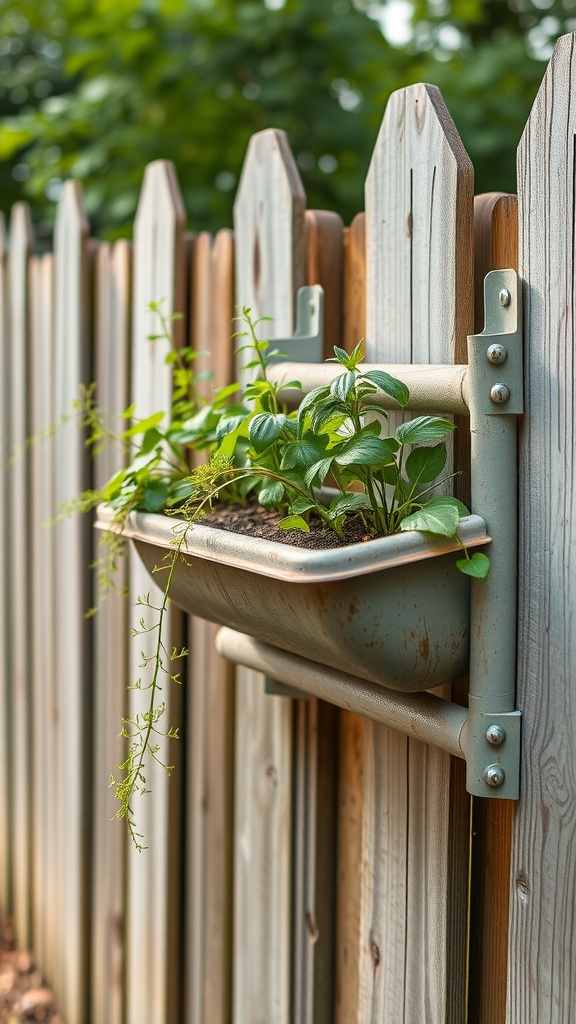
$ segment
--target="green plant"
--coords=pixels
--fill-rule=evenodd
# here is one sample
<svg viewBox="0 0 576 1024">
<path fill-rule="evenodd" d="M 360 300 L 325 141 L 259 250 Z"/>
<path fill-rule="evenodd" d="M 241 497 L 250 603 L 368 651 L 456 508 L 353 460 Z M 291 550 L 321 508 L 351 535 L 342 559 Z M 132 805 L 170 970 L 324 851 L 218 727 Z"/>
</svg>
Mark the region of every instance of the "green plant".
<svg viewBox="0 0 576 1024">
<path fill-rule="evenodd" d="M 115 529 L 105 536 L 112 555 L 97 566 L 105 582 L 118 555 L 119 533 L 130 510 L 161 512 L 177 516 L 183 523 L 175 533 L 174 546 L 156 572 L 166 572 L 162 600 L 153 605 L 149 594 L 138 598 L 138 604 L 156 612 L 156 621 L 148 626 L 143 616 L 133 634 L 155 633 L 154 650 L 142 659 L 141 668 L 152 667 L 150 683 L 138 678 L 131 688 L 148 691 L 148 707 L 122 722 L 122 734 L 128 741 L 127 757 L 110 780 L 120 804 L 116 817 L 124 818 L 136 847 L 143 849 L 134 814 L 133 797 L 148 792 L 145 769 L 148 758 L 160 762 L 169 774 L 172 767 L 160 760 L 161 737 L 176 738 L 177 729 L 161 725 L 166 706 L 160 698 L 164 681 L 180 682 L 172 663 L 186 656 L 187 650 L 168 650 L 163 633 L 173 574 L 189 529 L 216 503 L 245 503 L 250 499 L 279 510 L 279 529 L 312 532 L 317 521 L 328 527 L 345 543 L 348 525 L 359 518 L 366 539 L 402 530 L 419 530 L 456 538 L 459 519 L 469 511 L 456 498 L 434 495 L 433 490 L 450 479 L 445 441 L 455 424 L 437 416 L 421 416 L 400 424 L 391 437 L 382 433 L 387 417 L 378 398 L 385 393 L 403 410 L 410 401 L 407 387 L 384 371 L 362 369 L 362 342 L 350 353 L 335 347 L 333 360 L 343 369 L 330 384 L 310 391 L 297 409 L 289 410 L 283 396 L 301 385 L 296 380 L 281 385 L 274 379 L 274 364 L 282 354 L 257 337 L 257 327 L 268 318 L 252 319 L 249 309 L 242 309 L 240 338 L 247 339 L 238 351 L 250 354 L 245 369 L 253 374 L 243 390 L 236 383 L 216 391 L 211 400 L 201 397 L 194 368 L 195 351 L 170 345 L 165 362 L 172 368 L 172 407 L 139 421 L 132 406 L 121 415 L 130 425 L 117 433 L 111 432 L 94 400 L 93 388 L 84 389 L 77 412 L 87 432 L 87 443 L 95 452 L 111 441 L 127 448 L 126 465 L 99 491 L 86 491 L 64 511 L 87 510 L 104 501 L 114 510 Z M 464 552 L 457 564 L 463 573 L 485 578 L 490 562 L 484 554 Z M 159 319 L 160 331 L 150 336 L 151 342 L 171 341 L 171 318 L 164 315 L 160 304 L 152 302 L 150 309 Z M 207 460 L 191 470 L 191 452 L 204 454 Z"/>
</svg>

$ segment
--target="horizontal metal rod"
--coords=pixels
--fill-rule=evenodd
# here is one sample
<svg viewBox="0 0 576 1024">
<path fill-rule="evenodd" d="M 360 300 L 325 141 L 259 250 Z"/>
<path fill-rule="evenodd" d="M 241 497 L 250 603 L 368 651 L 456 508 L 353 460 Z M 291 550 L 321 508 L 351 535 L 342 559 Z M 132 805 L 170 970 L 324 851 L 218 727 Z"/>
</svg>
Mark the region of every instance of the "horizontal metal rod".
<svg viewBox="0 0 576 1024">
<path fill-rule="evenodd" d="M 231 661 L 256 670 L 278 681 L 408 735 L 421 741 L 435 746 L 454 756 L 464 758 L 462 733 L 467 717 L 467 709 L 429 693 L 408 694 L 389 690 L 258 641 L 247 635 L 223 626 L 216 636 L 216 648 L 221 655 Z"/>
<path fill-rule="evenodd" d="M 384 370 L 407 385 L 410 393 L 409 409 L 413 411 L 468 415 L 467 365 L 426 365 L 406 364 L 400 365 L 362 364 L 362 370 Z M 297 405 L 307 393 L 316 387 L 329 385 L 334 378 L 344 371 L 340 363 L 281 363 L 275 364 L 275 377 L 280 383 L 295 380 L 300 382 L 302 389 L 290 389 L 282 393 L 282 397 L 289 405 Z M 399 409 L 397 403 L 381 392 L 370 396 L 370 402 L 389 410 Z"/>
</svg>

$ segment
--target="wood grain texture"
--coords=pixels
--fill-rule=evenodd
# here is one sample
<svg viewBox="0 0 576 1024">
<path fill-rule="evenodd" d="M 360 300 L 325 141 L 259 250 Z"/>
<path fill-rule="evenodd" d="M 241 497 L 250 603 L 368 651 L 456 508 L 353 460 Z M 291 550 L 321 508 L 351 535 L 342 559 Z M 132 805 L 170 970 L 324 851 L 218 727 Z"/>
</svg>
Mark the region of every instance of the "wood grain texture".
<svg viewBox="0 0 576 1024">
<path fill-rule="evenodd" d="M 231 1009 L 232 885 L 233 696 L 233 669 L 216 652 L 214 643 L 217 626 L 192 616 L 189 624 L 191 652 L 188 663 L 188 805 L 187 812 L 189 855 L 187 859 L 186 1011 L 189 1024 L 229 1024 Z M 212 376 L 200 386 L 207 397 L 215 388 L 231 382 L 233 361 L 232 323 L 233 309 L 233 244 L 231 231 L 223 231 L 214 239 L 207 233 L 200 234 L 193 242 L 190 279 L 190 345 L 203 354 L 195 363 L 196 372 L 209 371 Z"/>
<path fill-rule="evenodd" d="M 339 215 L 330 211 L 307 210 L 305 214 L 306 278 L 306 284 L 321 284 L 324 291 L 324 358 L 333 356 L 334 346 L 341 346 L 342 326 L 343 245 L 344 228 L 342 220 Z"/>
<path fill-rule="evenodd" d="M 36 963 L 46 977 L 52 974 L 52 951 L 50 937 L 50 923 L 58 909 L 54 907 L 52 880 L 59 870 L 54 858 L 54 803 L 57 798 L 58 782 L 54 775 L 55 756 L 53 723 L 56 680 L 54 670 L 54 586 L 55 570 L 52 531 L 45 525 L 55 517 L 53 490 L 54 466 L 54 439 L 45 437 L 30 448 L 30 558 L 35 571 L 30 593 L 30 675 L 33 743 L 32 786 L 32 946 Z M 29 427 L 31 437 L 40 439 L 54 421 L 52 378 L 54 359 L 54 261 L 51 253 L 30 259 L 29 278 L 30 312 L 30 369 L 29 373 L 30 411 Z"/>
<path fill-rule="evenodd" d="M 8 590 L 3 585 L 0 589 L 0 820 L 5 823 L 0 838 L 0 904 L 8 913 L 12 908 L 11 859 L 11 767 L 10 730 L 11 710 L 8 659 Z M 0 213 L 0 464 L 5 468 L 9 455 L 8 380 L 9 376 L 8 271 L 7 241 L 4 216 Z M 4 486 L 0 492 L 0 558 L 3 566 L 8 563 L 8 490 Z"/>
<path fill-rule="evenodd" d="M 126 1013 L 127 1024 L 140 1024 L 144 1020 L 178 1020 L 181 1003 L 182 960 L 180 879 L 182 848 L 181 763 L 183 744 L 162 742 L 160 754 L 164 762 L 175 766 L 170 779 L 158 764 L 147 765 L 146 779 L 152 793 L 135 802 L 135 816 L 149 848 L 140 854 L 129 844 L 127 862 L 128 887 Z M 149 302 L 161 302 L 165 317 L 185 309 L 184 212 L 174 169 L 169 162 L 156 161 L 146 168 L 134 229 L 133 310 L 131 372 L 131 397 L 139 419 L 171 406 L 171 372 L 164 362 L 170 344 L 166 341 L 148 341 L 148 334 L 158 333 L 158 318 L 149 311 Z M 130 560 L 129 581 L 131 609 L 130 626 L 138 630 L 143 608 L 133 606 L 138 596 L 150 594 L 152 604 L 159 605 L 162 594 L 135 557 Z M 150 665 L 143 671 L 140 651 L 152 654 L 153 637 L 140 637 L 129 645 L 129 680 L 149 680 Z M 181 726 L 181 688 L 165 682 L 161 698 L 166 701 L 165 725 Z M 182 615 L 171 608 L 165 634 L 167 648 L 180 647 L 182 639 Z M 148 702 L 147 695 L 132 691 L 129 704 L 131 717 Z M 183 320 L 173 322 L 175 344 L 182 343 Z M 143 612 L 147 627 L 157 620 L 157 613 Z"/>
<path fill-rule="evenodd" d="M 88 624 L 84 617 L 90 602 L 91 527 L 87 517 L 76 514 L 59 521 L 54 527 L 55 587 L 55 673 L 57 681 L 57 752 L 58 800 L 55 806 L 58 840 L 57 857 L 61 866 L 56 891 L 59 910 L 55 924 L 55 944 L 59 959 L 54 976 L 62 1012 L 69 1024 L 78 1024 L 86 1018 L 88 994 L 88 934 L 90 839 L 90 804 L 88 784 L 90 780 L 90 746 L 88 738 L 91 710 L 91 689 Z M 79 184 L 71 181 L 65 184 L 57 210 L 54 241 L 55 259 L 55 359 L 54 364 L 55 418 L 70 414 L 81 385 L 91 381 L 91 344 L 87 238 L 88 228 Z M 59 428 L 54 481 L 55 507 L 71 501 L 90 484 L 89 456 L 76 420 L 70 419 Z"/>
<path fill-rule="evenodd" d="M 28 382 L 29 366 L 29 328 L 28 265 L 33 243 L 32 228 L 27 204 L 18 203 L 13 207 L 10 222 L 9 312 L 10 342 L 8 412 L 10 420 L 10 449 L 14 456 L 10 461 L 8 475 L 9 601 L 9 668 L 11 693 L 12 769 L 12 798 L 15 811 L 12 823 L 12 852 L 14 901 L 13 914 L 16 933 L 20 942 L 27 948 L 31 942 L 31 859 L 32 851 L 31 786 L 32 764 L 30 670 L 28 620 L 30 594 L 29 507 L 29 457 L 26 442 L 30 434 Z"/>
<path fill-rule="evenodd" d="M 576 964 L 573 945 L 576 926 L 576 718 L 576 637 L 574 626 L 576 603 L 576 490 L 574 484 L 575 384 L 576 350 L 575 327 L 575 261 L 576 35 L 559 39 L 530 116 L 518 151 L 519 271 L 525 283 L 526 411 L 520 430 L 520 482 L 518 704 L 523 713 L 523 752 L 521 772 L 521 798 L 513 829 L 507 1021 L 514 1024 L 567 1024 L 573 1019 L 576 1002 Z"/>
<path fill-rule="evenodd" d="M 509 913 L 509 883 L 511 836 L 516 807 L 513 801 L 472 799 L 472 829 L 469 1012 L 469 1024 L 504 1024 L 506 1009 L 506 978 Z M 476 197 L 474 207 L 475 283 L 475 332 L 481 332 L 484 326 L 483 278 L 491 269 L 518 268 L 518 210 L 516 197 L 499 193 L 490 193 Z"/>
<path fill-rule="evenodd" d="M 121 592 L 127 585 L 127 558 L 119 558 L 112 592 L 96 579 L 94 603 L 98 610 L 93 620 L 94 636 L 94 762 L 92 906 L 91 917 L 91 1014 L 94 1021 L 109 1024 L 122 1024 L 125 973 L 126 851 L 126 830 L 114 817 L 116 810 L 112 791 L 102 784 L 124 759 L 124 742 L 120 737 L 120 724 L 127 712 L 126 682 L 128 663 L 129 629 L 128 625 L 129 609 L 127 599 Z M 100 243 L 95 258 L 95 300 L 94 323 L 96 399 L 104 414 L 106 427 L 115 433 L 118 429 L 118 416 L 129 406 L 131 307 L 131 245 L 123 239 L 114 244 Z M 99 490 L 125 464 L 126 453 L 117 446 L 109 445 L 94 457 L 94 480 Z M 97 537 L 97 558 L 106 558 L 105 538 Z"/>
<path fill-rule="evenodd" d="M 464 1019 L 466 954 L 468 802 L 465 795 L 461 767 L 441 752 L 368 723 L 365 728 L 364 815 L 362 843 L 364 868 L 361 902 L 360 1022 L 393 1021 L 459 1022 Z M 392 95 L 381 127 L 366 184 L 367 296 L 367 357 L 369 361 L 450 362 L 464 360 L 466 337 L 472 326 L 472 168 L 437 88 L 415 85 Z"/>
<path fill-rule="evenodd" d="M 356 215 L 349 227 L 345 229 L 344 246 L 344 288 L 345 292 L 343 316 L 343 345 L 349 352 L 365 336 L 366 328 L 366 220 L 364 212 Z"/>
<path fill-rule="evenodd" d="M 290 1002 L 291 905 L 292 707 L 290 700 L 265 696 L 262 676 L 242 668 L 237 671 L 234 914 L 233 1024 L 289 1024 Z M 305 279 L 304 227 L 304 193 L 284 133 L 272 129 L 251 137 L 234 207 L 236 255 L 236 304 L 251 307 L 254 314 L 274 317 L 266 333 L 268 337 L 287 337 L 293 332 L 295 292 Z"/>
</svg>

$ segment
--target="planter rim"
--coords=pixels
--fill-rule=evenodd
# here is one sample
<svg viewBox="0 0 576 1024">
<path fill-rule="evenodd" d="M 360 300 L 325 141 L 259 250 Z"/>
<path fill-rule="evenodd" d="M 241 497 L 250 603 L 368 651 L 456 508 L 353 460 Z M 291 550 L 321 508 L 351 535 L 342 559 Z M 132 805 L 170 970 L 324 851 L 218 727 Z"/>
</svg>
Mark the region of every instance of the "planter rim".
<svg viewBox="0 0 576 1024">
<path fill-rule="evenodd" d="M 95 527 L 104 531 L 117 532 L 135 541 L 140 541 L 168 550 L 172 549 L 183 531 L 188 531 L 182 546 L 183 554 L 231 566 L 276 579 L 317 583 L 344 579 L 462 550 L 462 546 L 477 547 L 490 542 L 485 521 L 479 516 L 473 515 L 462 518 L 458 530 L 460 540 L 412 531 L 385 536 L 363 543 L 357 543 L 329 549 L 309 549 L 269 540 L 235 533 L 197 523 L 191 525 L 184 520 L 156 513 L 131 512 L 123 526 L 114 521 L 114 510 L 103 504 L 98 506 Z"/>
</svg>

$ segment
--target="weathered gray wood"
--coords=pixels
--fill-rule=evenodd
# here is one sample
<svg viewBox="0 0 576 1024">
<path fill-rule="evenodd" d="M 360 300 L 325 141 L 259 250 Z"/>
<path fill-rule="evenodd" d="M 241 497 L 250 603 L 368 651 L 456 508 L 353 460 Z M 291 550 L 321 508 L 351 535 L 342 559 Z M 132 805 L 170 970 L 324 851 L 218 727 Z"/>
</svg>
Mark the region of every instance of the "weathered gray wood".
<svg viewBox="0 0 576 1024">
<path fill-rule="evenodd" d="M 576 35 L 559 39 L 526 127 L 518 152 L 519 228 L 519 271 L 525 282 L 526 412 L 520 434 L 520 526 L 518 704 L 523 712 L 523 750 L 520 803 L 513 830 L 507 1022 L 570 1024 L 576 1003 L 576 971 L 574 967 L 574 936 L 576 924 L 576 778 L 574 752 L 576 745 L 576 637 L 574 626 L 576 607 L 576 557 L 575 553 L 576 493 L 574 485 L 575 383 L 575 240 Z"/>
<path fill-rule="evenodd" d="M 111 592 L 96 581 L 95 603 L 98 610 L 94 620 L 94 755 L 93 834 L 94 850 L 92 884 L 91 1014 L 95 1024 L 121 1024 L 123 1015 L 125 944 L 126 881 L 125 877 L 126 833 L 122 825 L 113 819 L 116 810 L 112 793 L 104 781 L 123 759 L 124 744 L 119 735 L 121 721 L 127 713 L 126 681 L 129 637 L 127 597 L 121 593 L 127 582 L 127 560 L 120 557 Z M 107 428 L 117 433 L 122 424 L 118 417 L 129 405 L 129 367 L 131 308 L 131 246 L 122 239 L 113 245 L 99 244 L 95 262 L 95 379 L 97 383 L 96 400 L 104 415 Z M 109 445 L 94 459 L 95 485 L 98 490 L 123 466 L 126 456 L 119 446 Z M 106 558 L 104 537 L 95 553 L 97 558 Z"/>
<path fill-rule="evenodd" d="M 11 753 L 9 744 L 11 731 L 9 722 L 11 718 L 7 641 L 8 635 L 8 589 L 4 584 L 0 589 L 0 819 L 4 824 L 0 841 L 0 904 L 8 913 L 12 908 L 11 865 L 10 851 L 12 830 L 10 798 L 11 794 L 10 777 Z M 0 464 L 5 468 L 9 453 L 9 424 L 7 403 L 9 387 L 9 379 L 7 251 L 4 216 L 0 213 Z M 0 559 L 2 565 L 7 565 L 9 548 L 7 532 L 8 516 L 8 490 L 5 486 L 0 493 Z"/>
<path fill-rule="evenodd" d="M 127 865 L 128 888 L 127 945 L 127 1024 L 140 1024 L 144 1020 L 178 1020 L 181 997 L 181 906 L 179 886 L 182 849 L 182 822 L 179 766 L 182 756 L 182 743 L 161 744 L 160 758 L 176 766 L 170 779 L 158 764 L 147 764 L 146 777 L 151 793 L 135 801 L 136 819 L 148 848 L 141 854 L 129 843 Z M 184 212 L 173 165 L 161 160 L 147 166 L 135 222 L 134 251 L 131 400 L 135 405 L 138 419 L 171 407 L 171 371 L 163 363 L 169 347 L 166 341 L 149 342 L 148 335 L 159 331 L 158 318 L 148 310 L 149 302 L 162 302 L 163 315 L 184 311 Z M 149 594 L 153 604 L 159 605 L 162 594 L 135 557 L 130 561 L 129 580 L 132 629 L 138 629 L 143 612 L 148 626 L 157 621 L 157 615 L 133 606 L 138 596 Z M 144 686 L 150 678 L 150 668 L 141 670 L 141 650 L 152 655 L 154 634 L 147 637 L 139 636 L 130 644 L 129 677 L 132 684 L 140 677 Z M 166 701 L 165 725 L 180 726 L 180 688 L 165 683 L 161 699 Z M 165 636 L 167 649 L 181 645 L 181 614 L 171 610 Z M 129 705 L 131 718 L 148 705 L 148 693 L 131 691 Z M 181 343 L 182 321 L 173 322 L 175 343 Z"/>
<path fill-rule="evenodd" d="M 54 807 L 59 846 L 54 851 L 60 865 L 56 896 L 59 912 L 55 925 L 54 941 L 59 961 L 53 976 L 63 1014 L 69 1024 L 79 1024 L 86 1018 L 88 994 L 88 935 L 90 840 L 90 749 L 88 737 L 91 712 L 91 687 L 88 625 L 84 617 L 90 603 L 91 528 L 87 517 L 76 514 L 59 521 L 54 527 L 55 587 L 55 671 L 57 683 L 56 759 L 59 797 Z M 55 393 L 55 417 L 69 416 L 81 386 L 91 379 L 91 349 L 87 234 L 88 230 L 80 187 L 73 181 L 65 183 L 56 218 L 54 243 L 55 255 L 55 359 L 53 368 Z M 90 482 L 89 457 L 76 419 L 70 419 L 59 428 L 55 460 L 54 497 L 56 509 L 78 496 Z"/>
<path fill-rule="evenodd" d="M 55 567 L 53 546 L 54 532 L 47 524 L 55 517 L 53 489 L 55 439 L 49 435 L 54 421 L 52 375 L 54 360 L 54 320 L 53 316 L 54 262 L 52 253 L 30 260 L 30 417 L 29 424 L 31 437 L 37 439 L 30 450 L 30 558 L 34 571 L 30 595 L 30 619 L 32 743 L 33 756 L 32 775 L 32 945 L 36 963 L 47 978 L 52 974 L 53 954 L 51 936 L 51 922 L 60 909 L 54 906 L 53 879 L 60 869 L 54 858 L 54 805 L 58 797 L 58 780 L 54 774 L 54 691 L 55 687 L 54 658 L 54 585 Z"/>
<path fill-rule="evenodd" d="M 30 594 L 29 507 L 29 458 L 26 442 L 30 434 L 28 383 L 29 363 L 28 264 L 33 242 L 29 211 L 26 204 L 18 203 L 13 207 L 10 223 L 9 315 L 10 331 L 10 364 L 8 406 L 10 421 L 10 446 L 13 456 L 10 463 L 8 480 L 9 502 L 8 534 L 9 544 L 9 668 L 12 699 L 12 797 L 14 812 L 12 824 L 14 907 L 14 922 L 19 941 L 26 947 L 31 943 L 31 858 L 32 852 L 31 821 L 31 705 L 28 619 Z"/>
<path fill-rule="evenodd" d="M 234 941 L 233 996 L 234 1024 L 251 1024 L 258 1019 L 271 1024 L 288 1024 L 290 1000 L 291 775 L 292 709 L 290 700 L 265 696 L 262 676 L 244 669 L 237 671 Z M 269 130 L 251 137 L 234 208 L 236 252 L 236 304 L 251 308 L 254 316 L 272 316 L 274 321 L 266 326 L 266 337 L 288 336 L 292 333 L 295 289 L 304 283 L 304 193 L 283 132 Z"/>
<path fill-rule="evenodd" d="M 460 771 L 444 754 L 370 724 L 365 730 L 362 916 L 360 926 L 361 953 L 359 1022 L 394 1021 L 458 1022 L 464 1019 L 465 961 L 467 803 Z M 416 86 L 395 93 L 390 99 L 376 145 L 366 185 L 367 289 L 367 355 L 368 361 L 461 362 L 466 338 L 472 324 L 472 168 L 437 88 Z"/>
<path fill-rule="evenodd" d="M 192 617 L 189 624 L 190 652 L 188 668 L 188 810 L 187 814 L 189 849 L 186 865 L 188 898 L 186 928 L 186 1018 L 189 1024 L 229 1024 L 231 1008 L 232 893 L 231 888 L 232 860 L 233 696 L 232 668 L 215 652 L 216 625 Z M 223 231 L 215 239 L 203 232 L 193 241 L 190 280 L 190 345 L 202 354 L 195 361 L 195 372 L 209 371 L 212 376 L 198 386 L 207 398 L 215 388 L 231 382 L 233 362 L 232 322 L 233 308 L 233 244 L 231 232 Z"/>
</svg>

